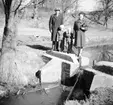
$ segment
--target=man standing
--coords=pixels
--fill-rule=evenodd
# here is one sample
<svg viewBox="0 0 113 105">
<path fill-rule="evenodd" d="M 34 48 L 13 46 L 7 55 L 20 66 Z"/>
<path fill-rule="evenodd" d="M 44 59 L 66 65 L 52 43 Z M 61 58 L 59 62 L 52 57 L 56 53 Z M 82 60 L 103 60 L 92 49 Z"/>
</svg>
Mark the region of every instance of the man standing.
<svg viewBox="0 0 113 105">
<path fill-rule="evenodd" d="M 78 57 L 80 57 L 82 52 L 82 50 L 85 44 L 85 30 L 86 32 L 88 28 L 85 20 L 84 17 L 85 14 L 82 12 L 80 14 L 79 12 L 79 17 L 77 21 L 74 22 L 74 28 L 73 26 L 74 32 L 75 42 L 75 46 L 78 50 Z"/>
<path fill-rule="evenodd" d="M 52 49 L 53 50 L 58 50 L 57 45 L 58 47 L 57 37 L 57 33 L 59 27 L 61 27 L 59 26 L 63 24 L 63 16 L 60 12 L 60 9 L 58 8 L 55 9 L 55 14 L 51 15 L 49 21 L 49 30 L 51 33 Z"/>
</svg>

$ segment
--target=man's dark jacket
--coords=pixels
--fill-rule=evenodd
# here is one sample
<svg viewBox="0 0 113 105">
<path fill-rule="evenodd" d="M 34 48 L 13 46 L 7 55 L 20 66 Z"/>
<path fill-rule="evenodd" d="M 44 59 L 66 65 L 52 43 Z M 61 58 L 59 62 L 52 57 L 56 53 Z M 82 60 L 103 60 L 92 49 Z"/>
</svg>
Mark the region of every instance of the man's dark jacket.
<svg viewBox="0 0 113 105">
<path fill-rule="evenodd" d="M 63 24 L 63 15 L 61 14 L 58 15 L 60 16 L 57 16 L 54 14 L 50 16 L 49 23 L 49 31 L 52 32 L 51 37 L 51 41 L 56 41 L 57 34 L 57 30 L 59 26 Z"/>
</svg>

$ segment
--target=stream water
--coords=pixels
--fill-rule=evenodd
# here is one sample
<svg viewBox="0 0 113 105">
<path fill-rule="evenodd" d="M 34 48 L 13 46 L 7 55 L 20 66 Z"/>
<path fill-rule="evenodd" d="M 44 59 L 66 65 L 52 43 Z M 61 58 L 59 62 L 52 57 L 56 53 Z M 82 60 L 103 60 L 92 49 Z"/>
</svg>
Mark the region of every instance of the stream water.
<svg viewBox="0 0 113 105">
<path fill-rule="evenodd" d="M 48 87 L 44 92 L 44 90 L 42 91 L 38 91 L 40 90 L 32 92 L 27 92 L 26 94 L 15 96 L 9 96 L 8 98 L 4 98 L 1 100 L 0 101 L 0 105 L 58 105 L 59 101 L 61 97 L 62 91 L 62 87 L 60 85 L 54 86 L 52 86 L 54 87 L 49 89 Z"/>
</svg>

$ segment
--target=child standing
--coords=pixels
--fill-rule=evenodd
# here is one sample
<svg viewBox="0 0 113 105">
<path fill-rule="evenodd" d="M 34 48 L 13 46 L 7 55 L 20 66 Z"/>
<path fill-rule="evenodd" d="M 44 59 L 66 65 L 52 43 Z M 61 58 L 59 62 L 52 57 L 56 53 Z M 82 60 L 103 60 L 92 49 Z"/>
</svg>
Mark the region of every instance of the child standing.
<svg viewBox="0 0 113 105">
<path fill-rule="evenodd" d="M 67 49 L 67 53 L 71 53 L 72 49 L 73 41 L 73 36 L 72 29 L 70 28 L 68 28 L 66 32 L 65 39 L 66 39 L 65 42 Z"/>
<path fill-rule="evenodd" d="M 58 51 L 63 51 L 63 38 L 65 30 L 64 25 L 60 25 L 59 29 L 58 27 L 57 35 L 58 47 Z"/>
</svg>

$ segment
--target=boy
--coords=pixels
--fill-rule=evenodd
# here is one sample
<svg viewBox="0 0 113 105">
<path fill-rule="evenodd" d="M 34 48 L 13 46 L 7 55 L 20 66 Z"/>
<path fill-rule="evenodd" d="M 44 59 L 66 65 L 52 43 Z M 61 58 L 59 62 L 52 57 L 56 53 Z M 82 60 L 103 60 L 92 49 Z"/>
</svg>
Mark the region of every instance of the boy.
<svg viewBox="0 0 113 105">
<path fill-rule="evenodd" d="M 63 36 L 65 31 L 64 26 L 65 25 L 60 25 L 59 29 L 58 27 L 57 35 L 58 47 L 58 51 L 62 51 L 63 49 Z"/>
<path fill-rule="evenodd" d="M 72 49 L 73 42 L 73 38 L 72 29 L 70 28 L 68 28 L 66 32 L 65 38 L 66 40 L 65 41 L 67 49 L 67 53 L 71 53 Z"/>
</svg>

